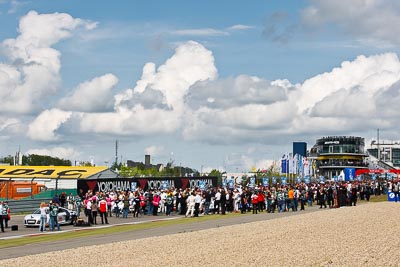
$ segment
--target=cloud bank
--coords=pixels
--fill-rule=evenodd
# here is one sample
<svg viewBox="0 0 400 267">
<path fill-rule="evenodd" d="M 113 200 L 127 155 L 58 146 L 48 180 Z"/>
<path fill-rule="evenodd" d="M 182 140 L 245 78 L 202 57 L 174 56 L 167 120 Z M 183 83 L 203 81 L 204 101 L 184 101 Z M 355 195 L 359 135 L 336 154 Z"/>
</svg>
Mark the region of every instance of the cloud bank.
<svg viewBox="0 0 400 267">
<path fill-rule="evenodd" d="M 286 79 L 275 80 L 244 74 L 228 77 L 219 77 L 213 52 L 198 42 L 189 41 L 178 44 L 169 57 L 161 64 L 150 62 L 143 65 L 141 78 L 130 88 L 117 88 L 120 79 L 114 73 L 106 73 L 79 83 L 68 93 L 55 101 L 44 101 L 48 96 L 56 97 L 63 81 L 60 75 L 61 53 L 52 46 L 67 38 L 73 38 L 77 30 L 90 31 L 98 24 L 62 13 L 42 14 L 32 11 L 21 18 L 17 38 L 4 40 L 0 45 L 7 61 L 0 63 L 0 110 L 4 115 L 0 116 L 0 132 L 2 137 L 17 133 L 28 139 L 45 144 L 61 143 L 79 145 L 79 138 L 70 138 L 78 136 L 89 138 L 93 136 L 138 137 L 173 135 L 186 141 L 223 145 L 242 144 L 286 144 L 296 139 L 303 139 L 328 134 L 355 134 L 378 128 L 399 130 L 397 119 L 400 113 L 396 107 L 400 97 L 400 62 L 397 53 L 385 53 L 373 55 L 362 55 L 344 62 L 331 70 L 314 76 L 300 83 L 294 84 Z M 328 23 L 343 18 L 339 11 L 328 14 L 326 10 L 331 7 L 334 12 L 339 5 L 316 0 L 306 11 L 309 24 L 320 22 Z M 348 10 L 357 17 L 370 14 L 371 10 L 382 8 L 387 11 L 389 18 L 395 19 L 395 11 L 384 8 L 379 1 L 359 1 L 359 10 Z M 395 43 L 398 37 L 389 38 L 383 31 L 370 35 Z M 163 147 L 150 146 L 145 149 L 150 153 L 162 153 Z M 247 158 L 239 158 L 248 165 L 258 165 L 262 164 Z M 249 29 L 248 26 L 237 24 L 231 30 Z M 352 21 L 348 19 L 341 24 L 344 30 Z M 370 28 L 360 28 L 360 36 Z M 65 150 L 64 154 L 73 154 L 77 151 Z M 376 21 L 374 25 L 380 25 L 372 15 L 370 19 Z"/>
</svg>

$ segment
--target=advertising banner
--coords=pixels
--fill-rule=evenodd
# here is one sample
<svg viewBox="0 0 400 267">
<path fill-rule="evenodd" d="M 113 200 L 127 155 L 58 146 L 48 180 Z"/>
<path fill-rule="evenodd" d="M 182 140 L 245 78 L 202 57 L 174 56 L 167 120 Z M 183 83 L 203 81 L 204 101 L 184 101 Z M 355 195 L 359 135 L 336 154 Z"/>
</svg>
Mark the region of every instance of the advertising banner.
<svg viewBox="0 0 400 267">
<path fill-rule="evenodd" d="M 228 187 L 229 189 L 233 189 L 234 187 L 234 179 L 229 179 L 228 182 Z"/>
<path fill-rule="evenodd" d="M 210 186 L 217 187 L 217 177 L 212 177 L 208 176 L 206 177 L 183 177 L 159 178 L 155 177 L 139 178 L 125 178 L 103 179 L 77 179 L 78 193 L 81 188 L 85 194 L 89 190 L 96 192 L 126 191 L 131 191 L 140 188 L 144 190 L 155 189 L 161 189 L 182 188 L 182 189 L 199 187 L 201 186 L 206 188 Z"/>
<path fill-rule="evenodd" d="M 306 184 L 309 184 L 311 181 L 311 179 L 309 175 L 306 175 L 304 178 Z"/>
<path fill-rule="evenodd" d="M 265 187 L 269 186 L 269 179 L 265 177 L 263 179 L 263 186 Z"/>
<path fill-rule="evenodd" d="M 391 192 L 389 192 L 388 195 L 388 201 L 391 202 L 395 202 L 397 197 L 397 201 L 400 201 L 400 199 L 398 195 L 395 199 L 395 193 Z"/>
<path fill-rule="evenodd" d="M 272 184 L 276 184 L 277 182 L 277 178 L 276 177 L 272 177 Z"/>
<path fill-rule="evenodd" d="M 251 177 L 250 180 L 249 186 L 250 188 L 254 188 L 255 186 L 255 177 Z"/>
<path fill-rule="evenodd" d="M 355 168 L 344 168 L 345 180 L 346 181 L 353 181 L 355 177 Z"/>
<path fill-rule="evenodd" d="M 287 178 L 284 176 L 282 176 L 281 179 L 281 183 L 284 187 L 285 186 L 287 182 Z"/>
<path fill-rule="evenodd" d="M 201 190 L 205 190 L 207 185 L 206 182 L 207 181 L 202 180 L 200 181 L 199 182 L 199 189 Z"/>
<path fill-rule="evenodd" d="M 169 185 L 167 180 L 163 180 L 161 184 L 161 189 L 165 190 L 168 189 Z"/>
<path fill-rule="evenodd" d="M 135 191 L 137 188 L 137 182 L 131 182 L 131 191 Z"/>
<path fill-rule="evenodd" d="M 71 166 L 0 166 L 0 178 L 49 178 L 47 179 L 56 178 L 60 178 L 64 179 L 68 178 L 73 179 L 82 179 L 87 178 L 100 172 L 107 170 L 107 167 L 93 167 Z"/>
</svg>

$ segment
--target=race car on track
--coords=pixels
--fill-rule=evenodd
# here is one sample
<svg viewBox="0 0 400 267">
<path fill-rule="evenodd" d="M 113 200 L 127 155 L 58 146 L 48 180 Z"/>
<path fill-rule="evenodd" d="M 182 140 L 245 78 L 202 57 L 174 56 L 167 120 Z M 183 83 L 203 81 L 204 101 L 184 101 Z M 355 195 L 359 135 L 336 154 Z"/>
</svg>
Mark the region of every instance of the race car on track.
<svg viewBox="0 0 400 267">
<path fill-rule="evenodd" d="M 73 224 L 76 219 L 76 212 L 62 207 L 59 207 L 57 219 L 60 225 L 64 225 Z M 24 216 L 24 226 L 28 227 L 32 226 L 33 228 L 34 226 L 39 227 L 40 225 L 40 209 L 36 209 L 32 214 Z M 47 218 L 46 225 L 50 224 L 49 223 L 50 218 L 49 214 L 47 214 Z"/>
</svg>

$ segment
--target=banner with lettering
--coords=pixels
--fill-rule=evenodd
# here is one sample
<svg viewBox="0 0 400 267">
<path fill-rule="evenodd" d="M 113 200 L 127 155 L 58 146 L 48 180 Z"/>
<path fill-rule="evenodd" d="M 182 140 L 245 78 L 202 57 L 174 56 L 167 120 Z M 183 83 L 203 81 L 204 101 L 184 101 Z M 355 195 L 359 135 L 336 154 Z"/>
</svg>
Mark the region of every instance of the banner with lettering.
<svg viewBox="0 0 400 267">
<path fill-rule="evenodd" d="M 255 179 L 256 181 L 255 177 L 251 177 L 250 180 L 249 186 L 250 188 L 254 188 L 255 186 Z"/>
<path fill-rule="evenodd" d="M 108 169 L 107 167 L 95 167 L 73 166 L 0 166 L 0 178 L 30 178 L 28 179 L 36 178 L 40 178 L 53 179 L 57 178 L 64 179 L 82 179 L 90 177 L 95 175 Z"/>
<path fill-rule="evenodd" d="M 78 179 L 77 181 L 78 193 L 81 188 L 85 194 L 89 190 L 96 192 L 126 191 L 136 190 L 139 187 L 144 190 L 155 189 L 190 188 L 198 188 L 217 187 L 217 177 L 206 176 L 208 177 L 183 177 L 159 178 L 155 177 L 141 178 L 125 178 L 103 179 Z"/>
</svg>

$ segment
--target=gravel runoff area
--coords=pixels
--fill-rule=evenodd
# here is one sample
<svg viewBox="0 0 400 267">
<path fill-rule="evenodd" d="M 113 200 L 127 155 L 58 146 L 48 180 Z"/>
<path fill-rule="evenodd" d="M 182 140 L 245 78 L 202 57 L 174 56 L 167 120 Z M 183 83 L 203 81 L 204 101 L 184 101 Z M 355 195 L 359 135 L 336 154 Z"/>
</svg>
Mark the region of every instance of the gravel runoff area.
<svg viewBox="0 0 400 267">
<path fill-rule="evenodd" d="M 218 266 L 284 266 L 289 264 L 297 266 L 400 266 L 400 203 L 381 202 L 337 209 L 324 210 L 320 212 L 302 214 L 270 220 L 185 233 L 85 247 L 22 257 L 0 261 L 0 266 L 38 266 L 54 258 L 57 266 L 205 266 L 209 265 Z"/>
</svg>

